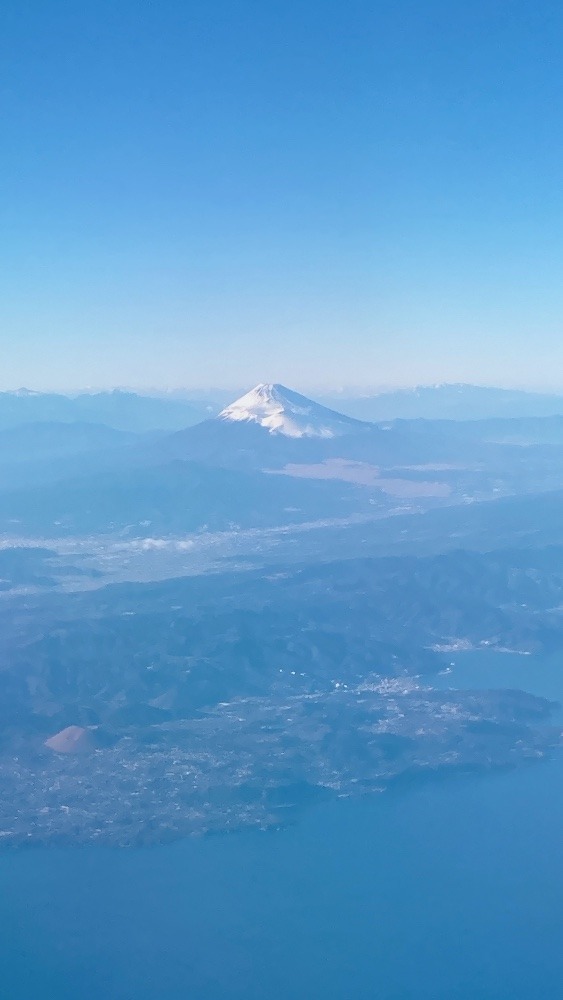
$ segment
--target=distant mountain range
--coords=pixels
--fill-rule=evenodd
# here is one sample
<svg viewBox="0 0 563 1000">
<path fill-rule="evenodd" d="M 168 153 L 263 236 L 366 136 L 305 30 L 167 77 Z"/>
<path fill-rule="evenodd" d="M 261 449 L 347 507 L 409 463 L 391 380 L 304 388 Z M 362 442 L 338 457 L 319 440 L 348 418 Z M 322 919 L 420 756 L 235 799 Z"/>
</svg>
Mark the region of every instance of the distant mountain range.
<svg viewBox="0 0 563 1000">
<path fill-rule="evenodd" d="M 116 430 L 140 433 L 157 430 L 174 431 L 194 424 L 217 412 L 219 408 L 210 403 L 174 398 L 146 396 L 121 390 L 93 393 L 84 393 L 74 396 L 52 393 L 42 393 L 20 388 L 14 392 L 0 392 L 0 431 L 23 424 L 42 423 L 86 423 L 103 424 Z"/>
<path fill-rule="evenodd" d="M 543 417 L 563 414 L 563 395 L 538 393 L 519 390 L 477 386 L 469 384 L 441 384 L 429 386 L 420 386 L 364 396 L 348 394 L 344 392 L 319 397 L 319 401 L 328 406 L 333 406 L 343 413 L 364 421 L 382 421 L 400 419 L 434 419 L 467 420 L 501 418 Z"/>
<path fill-rule="evenodd" d="M 315 396 L 315 401 L 279 384 L 262 384 L 225 407 L 225 393 L 216 391 L 209 398 L 199 400 L 179 393 L 146 395 L 120 389 L 109 391 L 68 395 L 21 389 L 11 392 L 0 392 L 0 431 L 23 424 L 44 423 L 84 423 L 103 424 L 116 430 L 140 433 L 156 431 L 176 432 L 222 413 L 223 419 L 254 422 L 284 436 L 303 437 L 333 437 L 349 433 L 355 421 L 379 422 L 399 419 L 464 420 L 541 417 L 563 415 L 563 396 L 461 384 L 426 386 L 368 395 L 361 395 L 343 392 Z"/>
</svg>

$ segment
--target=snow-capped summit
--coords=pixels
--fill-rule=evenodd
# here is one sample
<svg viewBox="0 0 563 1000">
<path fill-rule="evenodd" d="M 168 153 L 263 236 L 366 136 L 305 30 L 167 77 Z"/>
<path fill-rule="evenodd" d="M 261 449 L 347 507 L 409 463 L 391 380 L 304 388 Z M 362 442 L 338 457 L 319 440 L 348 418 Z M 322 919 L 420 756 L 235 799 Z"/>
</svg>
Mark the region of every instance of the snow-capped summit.
<svg viewBox="0 0 563 1000">
<path fill-rule="evenodd" d="M 279 434 L 292 438 L 313 437 L 326 439 L 352 433 L 368 426 L 363 422 L 346 416 L 314 402 L 310 399 L 279 384 L 260 384 L 225 408 L 219 415 L 219 419 L 226 421 L 255 423 L 266 429 L 271 434 Z"/>
<path fill-rule="evenodd" d="M 40 392 L 23 387 L 19 388 L 20 389 L 10 391 L 10 395 L 22 398 L 36 397 L 41 395 Z"/>
</svg>

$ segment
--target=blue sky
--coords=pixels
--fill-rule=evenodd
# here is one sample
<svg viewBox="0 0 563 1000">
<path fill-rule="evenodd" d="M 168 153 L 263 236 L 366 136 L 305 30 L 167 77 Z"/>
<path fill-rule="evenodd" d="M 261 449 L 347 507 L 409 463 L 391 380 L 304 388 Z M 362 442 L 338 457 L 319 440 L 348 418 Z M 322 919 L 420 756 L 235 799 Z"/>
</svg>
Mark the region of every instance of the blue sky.
<svg viewBox="0 0 563 1000">
<path fill-rule="evenodd" d="M 0 387 L 163 386 L 249 385 L 257 381 L 281 381 L 297 387 L 457 381 L 563 388 L 563 10 L 559 3 L 489 2 L 282 0 L 95 0 L 5 0 L 0 18 L 0 349 Z"/>
</svg>

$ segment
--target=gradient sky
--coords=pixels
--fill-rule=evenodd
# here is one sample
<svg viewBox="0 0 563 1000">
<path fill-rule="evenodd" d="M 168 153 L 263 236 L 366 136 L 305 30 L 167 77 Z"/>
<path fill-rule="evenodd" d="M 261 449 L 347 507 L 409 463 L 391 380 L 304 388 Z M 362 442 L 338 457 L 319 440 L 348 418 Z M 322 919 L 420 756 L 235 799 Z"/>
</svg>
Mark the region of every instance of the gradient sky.
<svg viewBox="0 0 563 1000">
<path fill-rule="evenodd" d="M 250 385 L 257 381 L 282 381 L 295 387 L 457 381 L 563 388 L 563 12 L 561 3 L 434 0 L 205 0 L 4 0 L 0 17 L 0 348 L 0 388 L 30 387 Z"/>
</svg>

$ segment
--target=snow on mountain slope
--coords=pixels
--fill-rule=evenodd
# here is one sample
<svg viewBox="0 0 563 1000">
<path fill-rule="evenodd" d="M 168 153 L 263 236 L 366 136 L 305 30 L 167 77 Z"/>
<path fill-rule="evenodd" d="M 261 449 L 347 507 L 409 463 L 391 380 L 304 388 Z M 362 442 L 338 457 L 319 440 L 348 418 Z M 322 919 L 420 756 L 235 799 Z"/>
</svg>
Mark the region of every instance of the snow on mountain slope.
<svg viewBox="0 0 563 1000">
<path fill-rule="evenodd" d="M 260 384 L 221 411 L 219 419 L 232 422 L 250 422 L 255 423 L 266 429 L 271 434 L 279 434 L 293 438 L 311 437 L 322 438 L 332 438 L 356 432 L 370 426 L 364 422 L 348 417 L 314 402 L 306 397 L 279 384 Z"/>
</svg>

